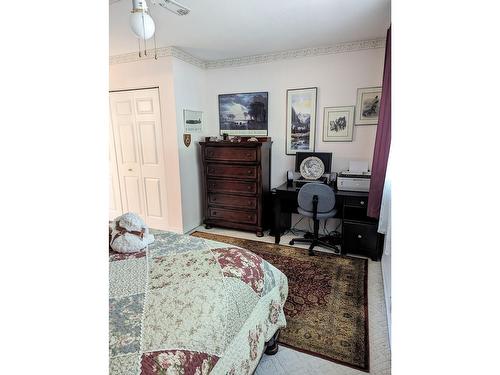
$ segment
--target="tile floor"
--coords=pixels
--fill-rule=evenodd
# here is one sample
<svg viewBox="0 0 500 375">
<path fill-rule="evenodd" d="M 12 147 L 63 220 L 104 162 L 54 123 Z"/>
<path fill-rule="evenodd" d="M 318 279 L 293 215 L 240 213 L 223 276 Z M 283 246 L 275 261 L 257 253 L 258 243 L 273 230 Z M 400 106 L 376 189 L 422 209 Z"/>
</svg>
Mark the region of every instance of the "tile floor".
<svg viewBox="0 0 500 375">
<path fill-rule="evenodd" d="M 369 264 L 368 271 L 368 302 L 369 324 L 370 368 L 370 374 L 383 375 L 390 375 L 391 357 L 388 335 L 387 321 L 380 262 L 375 262 L 368 260 Z M 316 357 L 281 346 L 277 354 L 273 356 L 268 356 L 264 354 L 254 375 L 320 375 L 361 375 L 366 373 Z M 194 230 L 274 243 L 274 237 L 267 235 L 261 238 L 256 237 L 254 233 L 218 228 L 206 230 L 202 225 Z M 292 237 L 299 237 L 291 234 L 281 236 L 281 244 L 287 244 Z M 297 247 L 307 247 L 307 245 L 297 245 Z M 320 251 L 319 247 L 315 249 Z"/>
</svg>

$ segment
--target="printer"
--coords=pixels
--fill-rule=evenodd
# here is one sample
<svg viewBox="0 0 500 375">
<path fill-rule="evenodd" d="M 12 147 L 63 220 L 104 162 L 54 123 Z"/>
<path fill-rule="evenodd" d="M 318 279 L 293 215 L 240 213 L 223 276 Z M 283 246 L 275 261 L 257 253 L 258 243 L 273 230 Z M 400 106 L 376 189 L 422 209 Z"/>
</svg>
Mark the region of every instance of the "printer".
<svg viewBox="0 0 500 375">
<path fill-rule="evenodd" d="M 340 172 L 337 177 L 337 190 L 349 191 L 368 192 L 370 187 L 371 172 L 368 169 L 368 161 L 350 161 L 348 170 Z"/>
</svg>

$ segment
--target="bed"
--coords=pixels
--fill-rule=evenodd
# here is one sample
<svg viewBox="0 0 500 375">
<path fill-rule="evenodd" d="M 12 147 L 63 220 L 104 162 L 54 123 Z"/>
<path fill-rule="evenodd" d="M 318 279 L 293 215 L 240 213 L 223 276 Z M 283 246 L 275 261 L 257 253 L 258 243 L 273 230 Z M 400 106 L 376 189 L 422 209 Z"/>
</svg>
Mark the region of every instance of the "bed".
<svg viewBox="0 0 500 375">
<path fill-rule="evenodd" d="M 248 250 L 210 240 L 167 232 L 154 231 L 155 241 L 147 250 L 131 254 L 121 254 L 110 251 L 109 260 L 110 279 L 109 330 L 110 374 L 119 375 L 182 374 L 186 375 L 225 374 L 252 374 L 266 348 L 270 353 L 277 350 L 276 335 L 286 324 L 283 308 L 288 292 L 288 284 L 286 276 L 273 266 Z"/>
</svg>

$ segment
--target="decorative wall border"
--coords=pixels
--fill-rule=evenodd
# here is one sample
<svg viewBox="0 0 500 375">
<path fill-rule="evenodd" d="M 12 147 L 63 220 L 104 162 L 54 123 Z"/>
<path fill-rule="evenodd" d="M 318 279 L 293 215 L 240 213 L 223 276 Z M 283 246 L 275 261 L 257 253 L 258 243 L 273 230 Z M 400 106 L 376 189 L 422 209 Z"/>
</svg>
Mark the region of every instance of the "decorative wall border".
<svg viewBox="0 0 500 375">
<path fill-rule="evenodd" d="M 182 50 L 176 47 L 171 46 L 169 47 L 165 47 L 157 48 L 157 58 L 166 57 L 175 57 L 186 62 L 196 66 L 202 69 L 206 69 L 206 62 L 193 56 Z M 110 65 L 148 60 L 154 59 L 154 49 L 148 49 L 146 56 L 142 51 L 142 57 L 140 57 L 138 52 L 124 54 L 112 56 L 110 56 L 109 61 Z"/>
<path fill-rule="evenodd" d="M 206 63 L 207 69 L 215 69 L 220 68 L 267 63 L 282 60 L 299 58 L 317 56 L 341 53 L 385 47 L 385 38 L 379 38 L 379 39 L 342 43 L 330 46 L 308 48 L 292 50 L 281 51 L 273 53 L 248 56 L 243 57 L 208 61 Z"/>
<path fill-rule="evenodd" d="M 381 48 L 385 48 L 385 38 L 379 38 L 375 39 L 340 43 L 330 46 L 318 47 L 281 51 L 272 53 L 247 56 L 242 57 L 214 60 L 203 60 L 193 56 L 179 48 L 173 46 L 158 48 L 157 53 L 158 58 L 163 57 L 175 57 L 203 69 L 214 69 L 266 63 L 283 60 L 334 54 Z M 148 50 L 147 56 L 139 57 L 138 52 L 119 55 L 111 56 L 109 60 L 110 65 L 153 59 L 154 57 L 154 50 Z"/>
</svg>

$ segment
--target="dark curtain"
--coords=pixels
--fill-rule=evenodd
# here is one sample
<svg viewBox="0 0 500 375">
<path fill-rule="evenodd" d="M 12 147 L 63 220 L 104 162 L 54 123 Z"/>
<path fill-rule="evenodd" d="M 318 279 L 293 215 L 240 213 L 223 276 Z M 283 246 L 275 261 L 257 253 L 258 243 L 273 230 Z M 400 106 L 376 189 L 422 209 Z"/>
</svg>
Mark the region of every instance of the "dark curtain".
<svg viewBox="0 0 500 375">
<path fill-rule="evenodd" d="M 378 126 L 377 127 L 376 137 L 373 158 L 371 179 L 367 211 L 368 216 L 375 218 L 379 217 L 386 172 L 391 140 L 391 27 L 387 32 L 384 69 Z"/>
</svg>

